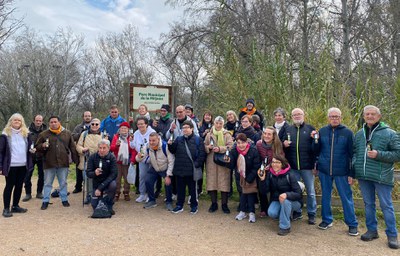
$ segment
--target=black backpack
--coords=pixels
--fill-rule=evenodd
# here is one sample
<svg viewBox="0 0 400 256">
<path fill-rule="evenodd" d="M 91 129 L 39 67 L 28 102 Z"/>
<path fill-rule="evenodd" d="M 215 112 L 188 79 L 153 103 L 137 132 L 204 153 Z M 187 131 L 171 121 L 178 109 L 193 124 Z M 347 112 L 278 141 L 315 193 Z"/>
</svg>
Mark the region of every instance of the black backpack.
<svg viewBox="0 0 400 256">
<path fill-rule="evenodd" d="M 92 218 L 111 218 L 112 215 L 111 212 L 105 203 L 101 200 L 99 200 L 97 205 L 91 217 Z"/>
</svg>

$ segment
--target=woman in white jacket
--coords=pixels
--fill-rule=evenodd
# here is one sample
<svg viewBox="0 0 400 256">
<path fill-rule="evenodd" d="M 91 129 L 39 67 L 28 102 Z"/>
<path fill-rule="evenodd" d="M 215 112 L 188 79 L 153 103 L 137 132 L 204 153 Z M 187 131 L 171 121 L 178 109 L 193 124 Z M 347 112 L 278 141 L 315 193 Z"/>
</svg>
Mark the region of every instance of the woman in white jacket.
<svg viewBox="0 0 400 256">
<path fill-rule="evenodd" d="M 138 153 L 137 158 L 142 158 L 146 155 L 147 147 L 148 149 L 149 136 L 152 132 L 156 132 L 149 125 L 149 120 L 145 117 L 138 117 L 136 122 L 138 129 L 134 134 L 134 138 L 131 142 L 131 147 L 135 149 Z M 140 196 L 136 200 L 136 202 L 144 202 L 147 200 L 146 187 L 145 185 L 146 175 L 150 166 L 148 159 L 143 160 L 139 161 L 139 188 Z"/>
</svg>

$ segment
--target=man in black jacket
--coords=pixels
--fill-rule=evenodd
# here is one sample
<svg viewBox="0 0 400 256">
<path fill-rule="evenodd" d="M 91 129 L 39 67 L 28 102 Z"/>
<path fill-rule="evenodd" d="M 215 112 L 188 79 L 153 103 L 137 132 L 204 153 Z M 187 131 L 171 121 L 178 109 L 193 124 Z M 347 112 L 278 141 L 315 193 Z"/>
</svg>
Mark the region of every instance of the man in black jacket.
<svg viewBox="0 0 400 256">
<path fill-rule="evenodd" d="M 177 184 L 177 193 L 178 193 L 176 206 L 172 212 L 174 213 L 178 213 L 182 212 L 185 199 L 185 194 L 186 186 L 188 187 L 191 198 L 190 203 L 191 209 L 190 213 L 195 215 L 198 211 L 198 208 L 196 183 L 193 176 L 194 168 L 202 167 L 204 163 L 206 155 L 203 141 L 199 136 L 194 134 L 194 126 L 192 120 L 185 120 L 182 125 L 182 129 L 183 135 L 176 138 L 174 142 L 171 140 L 168 141 L 168 148 L 171 153 L 175 155 L 175 163 L 180 163 L 174 165 L 173 174 L 176 178 Z M 190 156 L 188 155 L 188 151 L 190 151 Z"/>
<path fill-rule="evenodd" d="M 314 127 L 304 122 L 304 111 L 299 108 L 294 108 L 292 112 L 293 125 L 287 127 L 285 138 L 283 143 L 284 147 L 285 155 L 291 167 L 298 179 L 302 178 L 305 184 L 307 195 L 307 201 L 308 223 L 313 226 L 316 222 L 315 218 L 317 209 L 314 182 L 313 167 L 314 169 L 315 157 L 312 148 L 312 144 L 313 140 L 312 133 L 315 129 Z M 294 220 L 302 218 L 301 211 L 297 212 L 294 212 L 293 217 Z"/>
<path fill-rule="evenodd" d="M 33 157 L 33 165 L 37 165 L 38 175 L 37 187 L 36 198 L 41 199 L 43 198 L 43 193 L 42 195 L 44 185 L 44 181 L 43 162 L 42 155 L 38 153 L 35 153 Z M 47 130 L 47 126 L 43 122 L 43 116 L 38 114 L 34 118 L 34 119 L 29 128 L 29 136 L 32 142 L 35 144 L 37 139 L 39 135 L 42 131 Z M 32 186 L 31 179 L 33 172 L 27 172 L 24 182 L 25 184 L 25 188 L 26 196 L 21 201 L 26 202 L 32 198 L 31 194 L 32 190 Z M 37 150 L 34 148 L 32 148 L 32 145 L 28 145 L 31 147 L 32 152 L 35 152 Z"/>
<path fill-rule="evenodd" d="M 87 168 L 87 176 L 93 179 L 93 192 L 91 204 L 94 210 L 98 203 L 99 199 L 103 198 L 103 201 L 107 206 L 112 214 L 116 214 L 115 213 L 112 208 L 116 190 L 117 166 L 115 155 L 110 152 L 110 142 L 106 139 L 102 139 L 98 145 L 98 152 L 90 156 L 88 161 Z"/>
</svg>

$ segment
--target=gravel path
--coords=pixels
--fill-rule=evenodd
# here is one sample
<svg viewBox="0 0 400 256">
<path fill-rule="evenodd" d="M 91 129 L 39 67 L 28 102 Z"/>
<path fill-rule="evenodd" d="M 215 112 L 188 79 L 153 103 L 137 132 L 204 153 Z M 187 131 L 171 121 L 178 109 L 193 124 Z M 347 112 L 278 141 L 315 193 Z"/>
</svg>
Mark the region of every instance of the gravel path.
<svg viewBox="0 0 400 256">
<path fill-rule="evenodd" d="M 219 211 L 214 214 L 208 213 L 209 201 L 201 200 L 198 214 L 193 216 L 189 214 L 189 208 L 185 204 L 185 211 L 179 214 L 173 214 L 165 210 L 162 199 L 158 200 L 158 207 L 147 210 L 143 209 L 143 204 L 121 201 L 115 204 L 116 215 L 109 219 L 94 219 L 88 218 L 92 211 L 88 206 L 82 207 L 81 199 L 82 193 L 68 197 L 72 207 L 66 208 L 62 207 L 60 199 L 52 199 L 52 203 L 46 211 L 40 210 L 41 200 L 33 199 L 20 205 L 29 209 L 26 214 L 15 214 L 10 218 L 0 217 L 0 230 L 2 234 L 0 245 L 0 255 L 167 255 L 287 255 L 399 255 L 397 251 L 389 249 L 386 244 L 386 238 L 384 231 L 380 231 L 381 238 L 368 243 L 361 241 L 359 237 L 351 237 L 347 235 L 347 228 L 342 221 L 336 221 L 331 229 L 323 231 L 307 224 L 306 219 L 294 222 L 292 226 L 292 232 L 286 237 L 277 236 L 278 222 L 268 218 L 264 219 L 258 218 L 256 223 L 252 224 L 245 220 L 239 222 L 234 219 L 236 212 L 226 215 Z M 0 185 L 1 195 L 5 183 L 4 178 L 0 178 Z M 231 202 L 230 206 L 232 210 L 237 207 L 237 202 Z M 361 228 L 360 232 L 365 232 L 365 228 Z M 73 189 L 70 183 L 69 190 Z"/>
</svg>

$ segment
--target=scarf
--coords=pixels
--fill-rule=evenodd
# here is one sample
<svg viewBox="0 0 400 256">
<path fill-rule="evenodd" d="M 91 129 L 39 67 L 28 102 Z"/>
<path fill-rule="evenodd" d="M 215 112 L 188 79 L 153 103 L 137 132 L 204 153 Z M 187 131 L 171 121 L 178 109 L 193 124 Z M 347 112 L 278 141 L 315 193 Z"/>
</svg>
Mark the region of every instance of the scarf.
<svg viewBox="0 0 400 256">
<path fill-rule="evenodd" d="M 62 126 L 60 125 L 58 129 L 53 130 L 52 128 L 49 128 L 50 131 L 55 134 L 58 135 L 62 132 Z"/>
<path fill-rule="evenodd" d="M 123 165 L 128 165 L 129 163 L 129 154 L 128 139 L 127 141 L 128 136 L 127 134 L 125 135 L 120 134 L 119 137 L 119 138 L 121 141 L 119 148 L 117 160 L 122 162 Z"/>
<path fill-rule="evenodd" d="M 244 156 L 248 153 L 250 146 L 250 145 L 251 144 L 247 143 L 246 147 L 243 151 L 241 150 L 237 147 L 236 148 L 239 154 Z"/>
<path fill-rule="evenodd" d="M 170 113 L 167 113 L 165 117 L 161 117 L 161 120 L 165 122 L 166 121 L 170 118 Z"/>
<path fill-rule="evenodd" d="M 256 110 L 256 108 L 254 107 L 250 110 L 249 111 L 247 107 L 245 107 L 241 109 L 241 111 L 246 113 L 247 115 L 251 116 L 255 114 Z"/>
<path fill-rule="evenodd" d="M 216 140 L 217 144 L 218 147 L 225 146 L 224 135 L 223 133 L 224 129 L 222 129 L 219 131 L 216 130 L 215 127 L 212 127 L 212 133 L 216 136 L 217 142 Z"/>
<path fill-rule="evenodd" d="M 274 126 L 278 134 L 279 134 L 280 131 L 283 126 L 284 126 L 285 122 L 284 120 L 283 122 L 279 124 L 280 123 L 275 122 Z"/>
<path fill-rule="evenodd" d="M 288 165 L 285 169 L 281 169 L 277 171 L 279 172 L 275 171 L 272 167 L 270 167 L 270 171 L 272 175 L 276 176 L 283 175 L 290 171 L 290 165 Z"/>
</svg>

